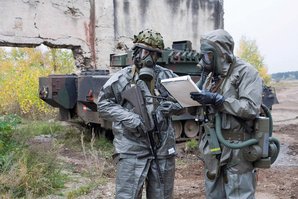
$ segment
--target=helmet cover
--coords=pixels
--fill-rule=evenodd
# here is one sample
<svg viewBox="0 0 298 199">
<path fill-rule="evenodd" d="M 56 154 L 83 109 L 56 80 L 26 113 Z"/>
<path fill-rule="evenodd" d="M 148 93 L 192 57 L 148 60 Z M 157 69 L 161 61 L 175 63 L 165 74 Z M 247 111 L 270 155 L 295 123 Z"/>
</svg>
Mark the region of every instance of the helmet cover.
<svg viewBox="0 0 298 199">
<path fill-rule="evenodd" d="M 160 33 L 157 32 L 151 29 L 146 29 L 142 31 L 137 35 L 134 35 L 134 38 L 133 43 L 135 43 L 135 45 L 133 48 L 133 49 L 136 47 L 144 48 L 150 51 L 153 51 L 161 53 L 164 48 L 164 45 L 163 38 Z"/>
</svg>

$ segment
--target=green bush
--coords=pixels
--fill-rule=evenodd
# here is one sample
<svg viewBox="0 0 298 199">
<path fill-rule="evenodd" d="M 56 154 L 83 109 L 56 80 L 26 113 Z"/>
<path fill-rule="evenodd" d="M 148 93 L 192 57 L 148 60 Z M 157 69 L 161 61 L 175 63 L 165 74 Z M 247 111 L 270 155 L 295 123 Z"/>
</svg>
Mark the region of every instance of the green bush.
<svg viewBox="0 0 298 199">
<path fill-rule="evenodd" d="M 13 130 L 20 122 L 21 124 L 21 120 L 18 116 L 14 115 L 7 115 L 5 116 L 1 116 L 0 119 L 0 172 L 5 170 L 10 167 L 12 162 L 14 158 L 13 154 L 17 153 L 19 150 L 19 143 L 13 139 Z"/>
<path fill-rule="evenodd" d="M 185 151 L 187 152 L 191 152 L 198 149 L 198 141 L 196 139 L 192 139 L 188 141 L 185 143 Z"/>
<path fill-rule="evenodd" d="M 27 197 L 29 195 L 33 197 L 46 195 L 58 188 L 62 188 L 67 180 L 66 175 L 61 172 L 62 167 L 57 162 L 58 149 L 55 143 L 44 150 L 43 145 L 34 144 L 30 145 L 35 136 L 41 133 L 52 134 L 64 128 L 55 124 L 46 125 L 43 121 L 40 125 L 38 122 L 28 123 L 23 123 L 19 117 L 15 115 L 0 116 L 0 195 L 11 198 Z M 52 129 L 52 131 L 47 130 L 45 129 Z"/>
</svg>

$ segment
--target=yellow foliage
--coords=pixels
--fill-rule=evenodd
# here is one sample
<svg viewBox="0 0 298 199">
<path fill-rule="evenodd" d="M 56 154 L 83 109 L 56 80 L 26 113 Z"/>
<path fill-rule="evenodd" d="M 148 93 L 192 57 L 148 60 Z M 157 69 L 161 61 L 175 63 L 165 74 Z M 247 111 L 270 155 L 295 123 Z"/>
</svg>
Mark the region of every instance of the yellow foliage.
<svg viewBox="0 0 298 199">
<path fill-rule="evenodd" d="M 257 69 L 260 75 L 266 84 L 267 84 L 271 81 L 271 77 L 268 73 L 267 68 L 264 63 L 264 59 L 262 55 L 261 55 L 259 51 L 255 40 L 248 40 L 244 37 L 242 37 L 239 43 L 239 47 L 236 54 L 241 58 L 249 63 Z"/>
<path fill-rule="evenodd" d="M 0 71 L 0 113 L 15 113 L 28 116 L 28 117 L 35 118 L 41 115 L 51 114 L 55 112 L 55 110 L 39 99 L 38 87 L 39 77 L 49 75 L 53 70 L 53 66 L 50 65 L 51 61 L 49 56 L 36 49 L 30 48 L 15 48 L 5 54 L 2 49 L 0 52 L 0 60 L 1 64 Z M 64 60 L 68 60 L 68 62 L 63 62 L 64 65 L 60 68 L 66 67 L 71 72 L 74 65 L 74 61 L 70 52 L 68 59 L 63 58 Z M 59 57 L 55 58 L 59 60 Z"/>
</svg>

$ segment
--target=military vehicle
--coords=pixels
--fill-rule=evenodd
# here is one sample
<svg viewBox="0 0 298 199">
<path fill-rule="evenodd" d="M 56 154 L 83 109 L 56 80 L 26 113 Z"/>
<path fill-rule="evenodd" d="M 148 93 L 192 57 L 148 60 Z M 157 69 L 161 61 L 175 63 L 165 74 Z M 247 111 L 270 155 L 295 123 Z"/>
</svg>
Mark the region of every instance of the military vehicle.
<svg viewBox="0 0 298 199">
<path fill-rule="evenodd" d="M 263 104 L 267 106 L 270 110 L 272 110 L 272 106 L 273 104 L 277 104 L 279 103 L 277 98 L 275 88 L 270 86 L 264 85 L 263 89 L 263 93 L 262 100 Z"/>
<path fill-rule="evenodd" d="M 108 70 L 90 70 L 86 71 L 83 71 L 79 74 L 52 75 L 39 78 L 39 97 L 51 106 L 59 108 L 60 120 L 69 121 L 77 120 L 81 121 L 95 131 L 104 134 L 109 137 L 112 135 L 111 130 L 111 123 L 98 117 L 96 102 L 99 92 L 99 91 L 104 84 L 109 78 L 110 74 Z M 170 69 L 180 76 L 185 75 L 190 75 L 194 82 L 198 81 L 200 77 L 200 69 L 197 65 L 199 57 L 199 53 L 192 49 L 192 44 L 189 40 L 172 42 L 172 48 L 166 48 L 162 53 L 162 57 L 158 60 L 158 64 L 162 66 Z M 184 141 L 191 138 L 197 138 L 201 130 L 199 125 L 193 113 L 194 109 L 190 108 L 186 108 L 184 114 L 177 116 L 173 116 L 174 125 L 177 141 Z M 127 53 L 119 55 L 111 54 L 110 57 L 110 66 L 114 68 L 122 68 L 132 64 L 132 52 L 128 51 Z M 268 96 L 272 97 L 270 92 L 266 91 L 264 95 L 264 100 Z M 272 107 L 273 101 L 271 100 L 267 100 L 267 106 Z"/>
</svg>

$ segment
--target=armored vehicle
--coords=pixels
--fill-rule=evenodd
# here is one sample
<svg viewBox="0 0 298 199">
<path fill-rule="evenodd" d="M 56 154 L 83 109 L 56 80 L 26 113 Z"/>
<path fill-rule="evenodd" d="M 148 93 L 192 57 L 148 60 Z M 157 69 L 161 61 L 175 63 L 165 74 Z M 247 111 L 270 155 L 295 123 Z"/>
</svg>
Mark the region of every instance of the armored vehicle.
<svg viewBox="0 0 298 199">
<path fill-rule="evenodd" d="M 51 75 L 39 78 L 39 97 L 50 105 L 59 109 L 60 119 L 66 121 L 78 120 L 89 126 L 97 132 L 103 133 L 107 136 L 111 136 L 111 123 L 98 117 L 96 102 L 100 89 L 109 78 L 110 74 L 108 70 L 89 70 L 87 71 L 83 71 L 79 74 L 59 75 Z M 198 81 L 200 77 L 200 69 L 197 65 L 199 57 L 199 53 L 192 49 L 192 44 L 189 40 L 172 42 L 172 48 L 166 48 L 162 53 L 162 57 L 158 60 L 158 64 L 162 66 L 170 69 L 180 76 L 185 75 L 190 75 L 194 82 Z M 201 130 L 199 125 L 196 121 L 194 109 L 190 108 L 186 108 L 183 115 L 173 116 L 174 125 L 177 141 L 183 141 L 192 138 L 197 138 Z M 111 67 L 120 69 L 129 65 L 132 63 L 132 52 L 128 51 L 127 53 L 119 55 L 111 54 L 110 57 L 110 65 Z M 267 106 L 271 108 L 274 101 L 268 99 L 272 97 L 276 100 L 276 96 L 266 89 L 263 98 L 266 99 Z"/>
<path fill-rule="evenodd" d="M 264 85 L 263 90 L 263 94 L 262 98 L 263 104 L 267 106 L 270 110 L 272 110 L 272 106 L 273 104 L 277 104 L 279 103 L 277 98 L 275 88 L 270 86 Z"/>
</svg>

